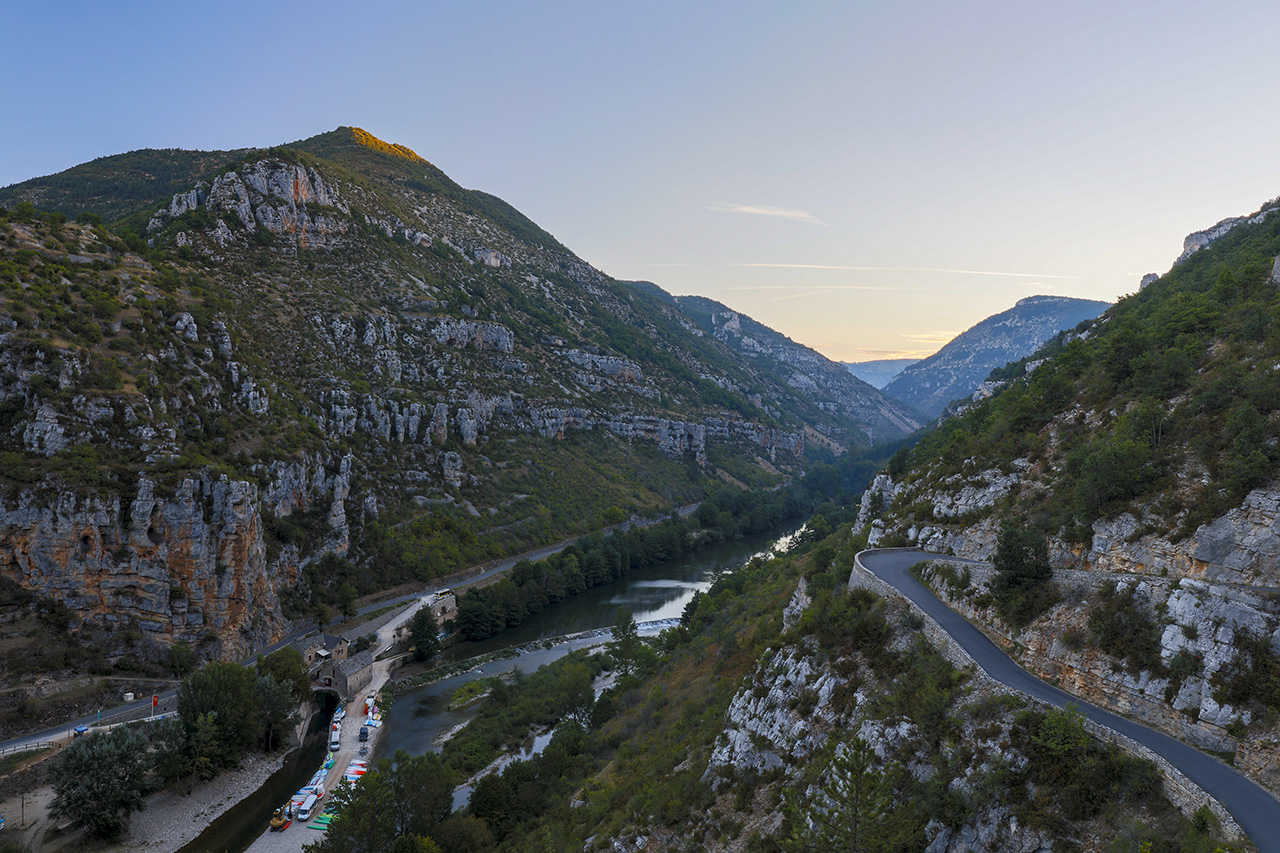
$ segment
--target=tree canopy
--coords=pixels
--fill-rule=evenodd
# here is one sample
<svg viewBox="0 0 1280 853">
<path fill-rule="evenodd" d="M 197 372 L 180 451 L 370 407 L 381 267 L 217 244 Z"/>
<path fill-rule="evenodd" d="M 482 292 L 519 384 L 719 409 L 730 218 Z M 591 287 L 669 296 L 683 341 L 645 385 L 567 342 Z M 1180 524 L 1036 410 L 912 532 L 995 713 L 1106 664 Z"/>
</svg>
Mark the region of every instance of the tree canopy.
<svg viewBox="0 0 1280 853">
<path fill-rule="evenodd" d="M 107 732 L 92 734 L 76 740 L 52 763 L 48 775 L 55 795 L 49 811 L 55 816 L 69 819 L 94 838 L 115 839 L 127 827 L 130 815 L 143 809 L 148 765 L 148 742 L 144 735 L 126 727 L 117 727 Z"/>
<path fill-rule="evenodd" d="M 424 602 L 413 615 L 409 621 L 410 634 L 414 645 L 414 659 L 418 661 L 430 661 L 435 657 L 439 649 L 439 629 L 429 602 Z"/>
<path fill-rule="evenodd" d="M 345 853 L 356 849 L 366 853 L 391 853 L 406 849 L 406 837 L 422 845 L 421 839 L 430 839 L 444 819 L 451 813 L 454 776 L 435 752 L 411 756 L 404 750 L 398 750 L 394 759 L 382 759 L 354 785 L 343 781 L 332 794 L 334 817 L 322 840 L 307 846 L 308 853 Z"/>
<path fill-rule="evenodd" d="M 997 539 L 997 546 L 992 561 L 996 574 L 990 585 L 998 612 L 1010 624 L 1018 628 L 1024 627 L 1056 601 L 1056 590 L 1052 583 L 1052 570 L 1049 562 L 1047 541 L 1037 528 L 1006 520 L 1002 523 Z"/>
</svg>

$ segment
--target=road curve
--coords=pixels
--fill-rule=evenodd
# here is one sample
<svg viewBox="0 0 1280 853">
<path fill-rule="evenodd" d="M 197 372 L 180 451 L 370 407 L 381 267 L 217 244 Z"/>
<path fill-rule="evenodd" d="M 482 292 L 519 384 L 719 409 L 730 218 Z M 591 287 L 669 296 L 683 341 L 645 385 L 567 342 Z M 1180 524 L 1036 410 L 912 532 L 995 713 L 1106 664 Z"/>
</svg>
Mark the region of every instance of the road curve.
<svg viewBox="0 0 1280 853">
<path fill-rule="evenodd" d="M 1267 791 L 1235 770 L 1196 749 L 1148 727 L 1092 705 L 1039 679 L 1017 664 L 966 619 L 953 611 L 908 572 L 909 567 L 924 559 L 939 558 L 954 562 L 956 558 L 915 550 L 871 550 L 858 553 L 854 571 L 866 571 L 893 586 L 930 616 L 962 646 L 989 676 L 1012 688 L 1058 707 L 1074 704 L 1090 719 L 1142 744 L 1167 760 L 1223 805 L 1262 853 L 1280 853 L 1280 802 Z"/>
</svg>

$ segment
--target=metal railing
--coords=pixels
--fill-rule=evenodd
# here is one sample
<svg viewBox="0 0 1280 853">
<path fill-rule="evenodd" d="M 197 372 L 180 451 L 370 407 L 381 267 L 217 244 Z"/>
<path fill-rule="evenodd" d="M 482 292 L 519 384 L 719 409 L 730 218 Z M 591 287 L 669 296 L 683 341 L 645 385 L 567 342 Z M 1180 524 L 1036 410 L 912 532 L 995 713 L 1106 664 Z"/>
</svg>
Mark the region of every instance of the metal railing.
<svg viewBox="0 0 1280 853">
<path fill-rule="evenodd" d="M 38 743 L 23 744 L 0 749 L 0 756 L 28 752 L 32 752 L 50 748 L 55 748 L 60 745 L 55 742 L 36 742 Z"/>
</svg>

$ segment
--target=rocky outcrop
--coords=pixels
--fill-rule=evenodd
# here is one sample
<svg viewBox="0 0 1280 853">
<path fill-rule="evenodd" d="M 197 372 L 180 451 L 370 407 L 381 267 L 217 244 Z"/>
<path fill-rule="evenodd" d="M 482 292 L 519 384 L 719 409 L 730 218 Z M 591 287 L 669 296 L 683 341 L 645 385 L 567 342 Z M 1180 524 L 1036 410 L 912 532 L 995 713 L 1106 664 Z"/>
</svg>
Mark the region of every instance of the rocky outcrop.
<svg viewBox="0 0 1280 853">
<path fill-rule="evenodd" d="M 352 228 L 349 206 L 334 187 L 314 168 L 267 157 L 218 176 L 206 191 L 202 185 L 189 192 L 175 195 L 170 204 L 156 213 L 148 223 L 148 234 L 159 233 L 170 221 L 204 206 L 219 224 L 211 243 L 224 249 L 229 241 L 248 243 L 259 228 L 277 238 L 285 238 L 287 247 L 331 249 L 341 245 L 343 236 Z M 192 245 L 191 235 L 185 231 L 185 245 Z"/>
<path fill-rule="evenodd" d="M 1208 246 L 1237 227 L 1244 224 L 1255 224 L 1262 221 L 1279 207 L 1264 207 L 1252 214 L 1224 219 L 1207 229 L 1200 231 L 1193 232 L 1184 239 L 1183 251 L 1174 262 L 1174 266 L 1181 264 L 1196 252 Z"/>
<path fill-rule="evenodd" d="M 1019 475 L 1015 473 L 1007 474 L 997 469 L 989 469 L 974 476 L 954 475 L 943 480 L 943 487 L 933 494 L 933 514 L 936 519 L 942 520 L 961 519 L 973 516 L 992 507 L 1000 500 L 1010 494 L 1019 482 Z"/>
<path fill-rule="evenodd" d="M 1280 493 L 1273 488 L 1254 490 L 1247 495 L 1243 503 L 1223 516 L 1200 527 L 1194 535 L 1194 544 L 1190 551 L 1192 571 L 1211 580 L 1280 587 Z"/>
<path fill-rule="evenodd" d="M 570 349 L 562 352 L 565 358 L 577 365 L 590 368 L 622 382 L 634 383 L 643 380 L 643 372 L 640 366 L 629 360 L 615 356 L 592 353 L 577 349 Z"/>
<path fill-rule="evenodd" d="M 284 623 L 277 594 L 298 578 L 276 573 L 267 565 L 257 486 L 223 478 L 181 481 L 172 495 L 160 497 L 152 480 L 140 480 L 135 498 L 123 506 L 118 497 L 104 499 L 63 494 L 54 504 L 40 503 L 32 492 L 21 493 L 17 501 L 0 500 L 0 573 L 72 608 L 80 618 L 110 626 L 132 623 L 161 644 L 184 639 L 210 656 L 233 659 L 268 644 L 283 633 Z"/>
<path fill-rule="evenodd" d="M 509 353 L 513 352 L 514 336 L 510 330 L 498 323 L 469 320 L 441 320 L 430 325 L 429 333 L 438 344 L 462 348 L 470 347 L 482 351 L 495 351 Z"/>
<path fill-rule="evenodd" d="M 728 779 L 781 777 L 780 785 L 792 791 L 809 764 L 841 753 L 854 737 L 867 743 L 880 761 L 902 761 L 905 770 L 921 782 L 935 777 L 935 748 L 925 745 L 917 723 L 903 715 L 881 716 L 875 712 L 882 687 L 872 670 L 856 656 L 832 655 L 807 637 L 766 652 L 732 699 L 702 778 L 717 789 Z M 1019 825 L 1008 806 L 990 797 L 976 814 L 956 829 L 934 821 L 926 829 L 927 850 L 944 853 L 978 850 L 1021 850 L 1047 853 L 1053 847 L 1050 836 Z M 969 756 L 950 785 L 962 791 L 979 782 L 1000 762 L 1015 772 L 1026 766 L 1026 758 L 1008 747 L 1012 714 L 977 724 L 969 714 L 953 713 L 957 728 L 950 736 L 953 743 L 963 743 L 962 753 Z M 808 604 L 806 591 L 800 588 L 785 611 L 787 623 L 794 626 Z M 968 698 L 976 703 L 1004 692 L 980 677 Z M 906 652 L 914 633 L 894 631 L 889 641 L 895 651 Z M 819 796 L 816 784 L 805 793 L 811 797 Z"/>
<path fill-rule="evenodd" d="M 884 510 L 891 506 L 896 495 L 897 488 L 889 474 L 877 474 L 870 485 L 865 489 L 861 498 L 858 515 L 854 525 L 854 531 L 860 531 Z"/>
<path fill-rule="evenodd" d="M 873 441 L 910 433 L 925 423 L 917 412 L 891 398 L 849 373 L 842 365 L 715 301 L 701 297 L 678 297 L 678 303 L 704 331 L 754 360 L 771 363 L 791 387 L 815 398 L 824 410 L 846 414 L 864 424 L 862 437 Z"/>
<path fill-rule="evenodd" d="M 1235 721 L 1250 722 L 1250 713 L 1221 702 L 1213 685 L 1214 677 L 1238 655 L 1237 637 L 1245 635 L 1270 639 L 1280 648 L 1280 612 L 1262 596 L 1233 587 L 1187 578 L 1136 577 L 1057 568 L 1053 577 L 1065 600 L 1018 634 L 1009 629 L 988 605 L 979 605 L 994 573 L 990 566 L 968 564 L 963 584 L 950 583 L 935 572 L 926 572 L 930 587 L 956 611 L 986 628 L 1029 669 L 1086 700 L 1141 720 L 1212 751 L 1233 751 L 1237 742 L 1225 729 Z M 1168 671 L 1132 670 L 1087 641 L 1091 613 L 1099 606 L 1098 592 L 1105 585 L 1113 585 L 1119 595 L 1131 589 L 1138 606 L 1160 625 L 1160 660 Z M 1173 664 L 1181 656 L 1186 663 Z"/>
<path fill-rule="evenodd" d="M 1164 793 L 1185 816 L 1190 817 L 1201 807 L 1208 807 L 1221 824 L 1226 838 L 1244 838 L 1243 831 L 1212 793 L 1202 789 L 1164 758 L 1124 735 L 1094 723 L 1086 722 L 1086 728 L 1095 736 L 1155 764 L 1163 778 Z M 902 598 L 892 586 L 856 565 L 849 578 L 849 589 L 865 588 L 901 601 L 922 621 L 922 633 L 955 667 L 968 670 L 975 682 L 975 691 L 994 691 L 1001 694 L 1008 694 L 1011 689 L 1000 685 L 979 669 L 967 651 L 930 616 L 913 602 Z M 925 569 L 923 576 L 933 590 L 959 612 L 966 613 L 972 621 L 989 624 L 990 612 L 978 615 L 971 600 L 989 582 L 992 572 L 989 566 L 962 565 L 945 578 L 937 570 L 937 563 L 946 563 L 944 559 Z M 1026 659 L 1037 660 L 1037 650 L 1013 644 L 1008 635 L 996 632 L 993 637 L 1023 661 L 1024 666 L 1041 676 L 1055 679 L 1068 674 L 1038 671 L 1034 663 L 1028 664 Z M 1075 572 L 1087 587 L 1096 581 L 1096 576 L 1086 572 Z M 1065 646 L 1065 633 L 1060 630 L 1049 640 Z M 1079 606 L 1078 602 L 1070 605 L 1059 605 L 1055 611 Z M 1087 697 L 1102 705 L 1109 704 L 1092 697 Z M 1055 579 L 1061 584 L 1064 579 L 1057 573 Z M 1124 713 L 1133 713 L 1133 708 L 1124 708 Z M 1150 708 L 1152 703 L 1142 703 L 1144 707 Z"/>
</svg>

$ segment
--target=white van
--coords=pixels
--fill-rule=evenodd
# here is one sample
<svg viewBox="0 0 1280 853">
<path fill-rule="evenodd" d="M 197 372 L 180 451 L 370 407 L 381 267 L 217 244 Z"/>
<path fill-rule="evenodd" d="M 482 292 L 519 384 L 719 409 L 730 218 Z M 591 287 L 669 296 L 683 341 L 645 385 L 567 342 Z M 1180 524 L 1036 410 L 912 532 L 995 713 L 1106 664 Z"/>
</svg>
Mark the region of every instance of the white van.
<svg viewBox="0 0 1280 853">
<path fill-rule="evenodd" d="M 311 814 L 317 802 L 317 798 L 314 793 L 309 795 L 299 808 L 297 815 L 297 820 L 305 822 L 310 819 Z"/>
<path fill-rule="evenodd" d="M 340 739 L 341 725 L 337 724 L 332 728 L 330 742 L 330 750 L 335 751 L 339 749 L 340 745 Z"/>
</svg>

